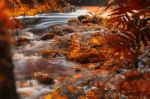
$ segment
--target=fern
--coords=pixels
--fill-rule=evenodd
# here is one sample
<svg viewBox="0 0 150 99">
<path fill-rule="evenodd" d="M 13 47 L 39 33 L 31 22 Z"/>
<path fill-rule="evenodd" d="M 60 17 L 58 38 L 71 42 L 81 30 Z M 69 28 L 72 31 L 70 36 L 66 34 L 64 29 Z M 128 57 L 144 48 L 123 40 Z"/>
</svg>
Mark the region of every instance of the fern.
<svg viewBox="0 0 150 99">
<path fill-rule="evenodd" d="M 138 46 L 139 49 L 141 45 L 142 42 L 145 46 L 147 46 L 149 45 L 150 37 L 150 22 L 149 24 L 150 18 L 150 0 L 118 0 L 108 0 L 107 2 L 108 6 L 107 9 L 113 6 L 112 15 L 111 13 L 112 18 L 110 19 L 110 23 L 113 23 L 113 26 L 115 21 L 115 28 L 122 28 L 123 30 L 132 32 L 132 35 L 136 37 L 136 39 L 135 40 Z M 134 38 L 127 34 L 124 35 L 128 35 L 128 38 Z"/>
</svg>

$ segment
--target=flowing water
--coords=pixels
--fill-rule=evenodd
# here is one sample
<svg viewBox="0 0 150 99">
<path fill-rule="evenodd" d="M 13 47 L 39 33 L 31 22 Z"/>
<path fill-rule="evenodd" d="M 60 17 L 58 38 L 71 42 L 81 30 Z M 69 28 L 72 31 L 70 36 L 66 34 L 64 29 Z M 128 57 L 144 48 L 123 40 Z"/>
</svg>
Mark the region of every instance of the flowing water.
<svg viewBox="0 0 150 99">
<path fill-rule="evenodd" d="M 47 92 L 51 91 L 51 90 L 48 86 L 48 88 L 42 85 L 37 84 L 37 80 L 33 80 L 33 77 L 32 77 L 35 72 L 42 72 L 50 75 L 50 77 L 54 79 L 60 77 L 66 77 L 71 75 L 75 72 L 71 69 L 78 64 L 75 63 L 70 61 L 68 61 L 64 58 L 62 58 L 63 56 L 59 59 L 54 59 L 44 58 L 42 57 L 38 54 L 40 51 L 52 49 L 53 43 L 56 41 L 52 39 L 47 41 L 40 40 L 41 35 L 43 35 L 45 33 L 49 32 L 49 28 L 54 25 L 64 25 L 66 24 L 68 19 L 77 17 L 80 15 L 87 14 L 89 13 L 85 10 L 78 9 L 74 12 L 66 13 L 54 13 L 44 14 L 40 14 L 33 16 L 21 16 L 15 17 L 21 21 L 26 23 L 26 24 L 24 28 L 25 29 L 17 30 L 18 32 L 17 36 L 14 37 L 16 38 L 23 37 L 27 38 L 31 40 L 30 43 L 27 44 L 19 47 L 16 47 L 12 48 L 13 54 L 13 61 L 15 66 L 16 84 L 17 82 L 18 92 L 22 94 L 24 98 L 25 99 L 38 99 L 37 97 Z M 29 84 L 28 85 L 28 80 L 31 83 Z M 21 84 L 25 82 L 25 86 L 24 84 Z M 42 91 L 37 91 L 40 89 Z M 25 94 L 29 93 L 28 94 L 28 95 Z"/>
<path fill-rule="evenodd" d="M 44 14 L 40 14 L 33 16 L 20 16 L 15 18 L 25 21 L 27 21 L 31 20 L 31 22 L 34 21 L 36 21 L 36 24 L 32 23 L 27 27 L 24 29 L 27 30 L 31 31 L 34 30 L 47 29 L 49 27 L 53 25 L 60 24 L 66 24 L 68 19 L 71 18 L 75 18 L 80 15 L 88 14 L 88 11 L 79 9 L 78 8 L 75 12 L 65 13 L 54 13 Z"/>
</svg>

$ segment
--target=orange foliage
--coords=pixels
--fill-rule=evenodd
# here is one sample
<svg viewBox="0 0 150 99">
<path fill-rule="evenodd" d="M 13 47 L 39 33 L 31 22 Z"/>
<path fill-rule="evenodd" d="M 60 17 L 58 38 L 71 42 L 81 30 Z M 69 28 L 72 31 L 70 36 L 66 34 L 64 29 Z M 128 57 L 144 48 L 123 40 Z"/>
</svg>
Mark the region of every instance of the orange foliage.
<svg viewBox="0 0 150 99">
<path fill-rule="evenodd" d="M 114 66 L 120 67 L 124 66 L 125 67 L 130 67 L 131 63 L 132 65 L 136 59 L 137 55 L 136 50 L 133 45 L 134 41 L 128 42 L 130 41 L 123 38 L 123 37 L 118 34 L 120 32 L 118 32 L 114 30 L 113 32 L 117 32 L 116 33 L 116 34 L 111 32 L 112 31 L 106 31 L 107 33 L 103 35 L 102 35 L 99 33 L 93 33 L 93 34 L 90 38 L 86 39 L 84 37 L 82 34 L 76 33 L 73 35 L 72 36 L 71 41 L 71 45 L 67 54 L 68 59 L 71 60 L 82 63 L 101 63 L 101 66 L 99 67 L 105 68 L 116 67 Z M 87 64 L 85 65 L 88 67 L 89 67 Z M 84 67 L 83 65 L 82 67 Z"/>
<path fill-rule="evenodd" d="M 80 88 L 75 87 L 71 85 L 66 85 L 64 86 L 56 89 L 56 90 L 49 94 L 44 96 L 42 99 L 71 99 L 68 97 L 76 97 L 76 99 L 86 99 L 83 95 L 82 90 L 81 92 Z"/>
<path fill-rule="evenodd" d="M 125 76 L 125 81 L 124 79 L 121 83 L 120 81 L 120 86 L 119 84 L 121 92 L 127 96 L 138 97 L 145 97 L 150 98 L 150 88 L 149 90 L 150 86 L 150 73 L 145 73 L 143 74 L 139 72 L 135 71 L 130 71 L 126 73 Z"/>
<path fill-rule="evenodd" d="M 5 4 L 6 4 L 6 0 L 1 0 L 0 3 L 0 13 L 1 11 L 0 16 L 0 22 L 1 26 L 0 33 L 1 33 L 0 38 L 1 41 L 9 43 L 12 43 L 11 34 L 8 30 L 9 29 L 14 27 L 12 23 L 13 23 L 13 22 L 9 20 L 10 14 L 10 12 L 8 8 Z"/>
<path fill-rule="evenodd" d="M 68 85 L 68 90 L 72 93 L 76 92 L 75 91 L 75 88 L 72 86 Z"/>
<path fill-rule="evenodd" d="M 38 13 L 42 13 L 48 11 L 55 11 L 60 12 L 58 11 L 63 11 L 63 6 L 62 8 L 61 4 L 59 4 L 59 0 L 44 0 L 41 2 L 40 2 L 37 0 L 9 0 L 12 10 L 12 12 L 11 10 L 13 16 L 22 15 L 34 15 Z M 64 0 L 64 3 L 62 5 L 64 5 L 64 7 L 66 2 Z"/>
</svg>

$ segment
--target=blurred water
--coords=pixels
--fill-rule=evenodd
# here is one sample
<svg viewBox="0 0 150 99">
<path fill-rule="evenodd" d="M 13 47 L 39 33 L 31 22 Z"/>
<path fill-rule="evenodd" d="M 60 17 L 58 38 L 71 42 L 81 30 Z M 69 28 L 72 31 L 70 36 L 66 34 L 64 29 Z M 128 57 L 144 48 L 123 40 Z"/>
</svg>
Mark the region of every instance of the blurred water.
<svg viewBox="0 0 150 99">
<path fill-rule="evenodd" d="M 55 70 L 58 66 L 60 70 L 57 70 L 61 73 L 53 72 L 52 73 L 51 75 L 55 75 L 55 74 L 59 75 L 63 74 L 65 75 L 72 74 L 72 69 L 71 71 L 68 67 L 72 68 L 73 67 L 78 64 L 76 64 L 68 61 L 64 59 L 61 60 L 57 59 L 55 60 L 45 59 L 38 55 L 37 53 L 44 50 L 52 50 L 53 42 L 54 42 L 53 39 L 48 41 L 42 41 L 38 39 L 37 41 L 37 38 L 41 36 L 34 33 L 28 31 L 33 30 L 38 30 L 42 29 L 42 31 L 47 30 L 47 28 L 51 26 L 51 25 L 60 24 L 66 24 L 68 19 L 71 18 L 75 18 L 79 16 L 80 15 L 88 14 L 88 11 L 82 9 L 78 9 L 74 12 L 66 13 L 56 13 L 40 14 L 33 16 L 21 16 L 15 17 L 18 19 L 23 21 L 24 22 L 28 22 L 29 26 L 28 24 L 24 29 L 18 31 L 20 32 L 19 36 L 28 38 L 33 40 L 28 44 L 24 46 L 18 47 L 16 48 L 18 49 L 13 49 L 13 61 L 15 65 L 16 80 L 17 79 L 21 79 L 30 78 L 34 72 L 37 72 L 41 70 L 47 72 L 49 69 L 48 73 L 51 72 L 50 70 Z M 66 70 L 65 74 L 64 71 L 60 71 L 62 70 Z M 32 20 L 34 20 L 39 20 L 36 22 Z M 44 68 L 41 67 L 43 66 Z M 45 69 L 46 68 L 48 69 Z"/>
<path fill-rule="evenodd" d="M 81 15 L 88 14 L 88 11 L 86 10 L 81 9 L 77 9 L 75 12 L 65 13 L 54 13 L 44 14 L 40 14 L 33 16 L 20 16 L 16 17 L 17 19 L 24 20 L 35 20 L 38 22 L 35 24 L 31 25 L 28 27 L 26 27 L 26 30 L 41 29 L 45 29 L 51 26 L 51 25 L 60 24 L 66 24 L 68 19 L 71 18 L 76 18 L 76 17 Z"/>
</svg>

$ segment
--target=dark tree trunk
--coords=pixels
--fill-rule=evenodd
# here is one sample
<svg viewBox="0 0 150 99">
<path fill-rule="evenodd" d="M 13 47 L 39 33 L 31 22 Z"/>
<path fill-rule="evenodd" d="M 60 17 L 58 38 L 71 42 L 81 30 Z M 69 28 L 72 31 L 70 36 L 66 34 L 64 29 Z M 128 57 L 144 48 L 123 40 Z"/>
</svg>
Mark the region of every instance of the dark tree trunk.
<svg viewBox="0 0 150 99">
<path fill-rule="evenodd" d="M 9 45 L 4 42 L 0 41 L 0 99 L 17 99 L 17 95 L 16 91 L 15 82 L 13 71 L 13 69 L 14 67 L 12 63 Z"/>
<path fill-rule="evenodd" d="M 0 27 L 1 25 L 0 30 L 0 99 L 18 99 L 18 96 L 16 92 L 15 81 L 13 71 L 14 67 L 12 63 L 10 48 L 10 41 L 11 41 L 10 37 L 11 37 L 9 32 L 8 34 L 8 26 L 10 21 L 8 19 L 8 15 L 6 13 L 7 10 L 6 5 L 5 6 L 7 0 L 0 0 L 0 5 L 1 3 L 0 10 Z"/>
</svg>

